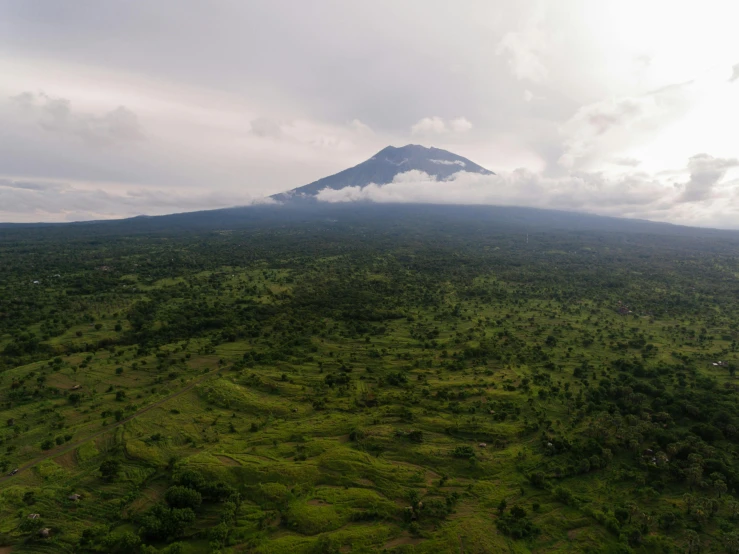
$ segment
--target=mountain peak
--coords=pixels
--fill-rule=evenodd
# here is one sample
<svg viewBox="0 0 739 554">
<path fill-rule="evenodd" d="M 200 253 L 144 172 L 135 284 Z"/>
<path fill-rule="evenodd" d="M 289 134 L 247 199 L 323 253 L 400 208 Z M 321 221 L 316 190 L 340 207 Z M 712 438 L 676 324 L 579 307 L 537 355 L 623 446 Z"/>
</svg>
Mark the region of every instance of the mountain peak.
<svg viewBox="0 0 739 554">
<path fill-rule="evenodd" d="M 439 179 L 445 179 L 460 171 L 490 175 L 494 173 L 465 158 L 443 149 L 412 144 L 399 147 L 389 146 L 382 149 L 369 159 L 353 167 L 282 194 L 274 195 L 276 199 L 284 200 L 296 196 L 314 196 L 320 191 L 326 188 L 338 190 L 347 187 L 363 187 L 372 183 L 380 185 L 391 183 L 396 175 L 414 170 L 421 171 Z"/>
</svg>

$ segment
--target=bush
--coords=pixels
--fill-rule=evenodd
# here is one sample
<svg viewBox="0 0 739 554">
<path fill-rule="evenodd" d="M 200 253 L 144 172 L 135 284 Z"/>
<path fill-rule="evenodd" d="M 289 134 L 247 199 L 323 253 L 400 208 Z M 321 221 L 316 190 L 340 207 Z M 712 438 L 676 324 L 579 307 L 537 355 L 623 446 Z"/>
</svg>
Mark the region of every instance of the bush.
<svg viewBox="0 0 739 554">
<path fill-rule="evenodd" d="M 205 485 L 205 480 L 202 474 L 193 470 L 185 470 L 175 476 L 174 481 L 178 484 L 193 489 L 198 490 Z"/>
<path fill-rule="evenodd" d="M 168 489 L 165 494 L 165 500 L 172 508 L 190 508 L 194 509 L 200 506 L 202 502 L 202 496 L 198 491 L 183 486 L 175 485 Z"/>
<path fill-rule="evenodd" d="M 527 516 L 525 509 L 515 505 L 510 511 L 499 516 L 496 522 L 496 526 L 502 533 L 515 539 L 523 539 L 537 536 L 541 532 L 540 528 L 533 523 Z"/>
<path fill-rule="evenodd" d="M 575 496 L 570 490 L 560 486 L 558 486 L 553 490 L 553 494 L 556 499 L 560 502 L 569 506 L 576 506 L 580 503 Z"/>
<path fill-rule="evenodd" d="M 365 433 L 362 429 L 358 428 L 352 428 L 349 434 L 349 440 L 352 441 L 357 441 L 362 439 L 365 437 Z"/>
<path fill-rule="evenodd" d="M 116 460 L 112 459 L 111 460 L 107 460 L 102 463 L 99 469 L 103 478 L 107 480 L 112 480 L 117 477 L 120 470 L 120 462 Z"/>
<path fill-rule="evenodd" d="M 453 454 L 454 457 L 467 459 L 475 457 L 474 449 L 470 446 L 459 446 L 454 449 Z"/>
<path fill-rule="evenodd" d="M 151 539 L 160 540 L 172 538 L 180 536 L 184 530 L 186 526 L 194 521 L 196 516 L 192 509 L 188 508 L 181 509 L 175 508 L 169 508 L 163 504 L 157 504 L 144 514 L 141 519 L 141 534 Z"/>
<path fill-rule="evenodd" d="M 141 544 L 141 539 L 135 534 L 129 531 L 118 534 L 111 534 L 106 536 L 103 541 L 103 544 L 106 548 L 106 552 L 127 553 L 137 552 Z"/>
</svg>

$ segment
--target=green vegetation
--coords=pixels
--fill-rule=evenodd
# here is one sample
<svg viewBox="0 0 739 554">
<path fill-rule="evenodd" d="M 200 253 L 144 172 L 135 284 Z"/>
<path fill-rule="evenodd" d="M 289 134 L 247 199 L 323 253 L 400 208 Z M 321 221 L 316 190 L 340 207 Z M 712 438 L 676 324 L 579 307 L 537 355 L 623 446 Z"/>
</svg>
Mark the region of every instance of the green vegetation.
<svg viewBox="0 0 739 554">
<path fill-rule="evenodd" d="M 736 378 L 739 301 L 739 239 L 700 236 L 544 229 L 534 231 L 482 221 L 420 223 L 415 220 L 341 223 L 319 220 L 284 225 L 186 233 L 89 233 L 80 228 L 7 230 L 0 233 L 0 488 L 0 552 L 110 552 L 199 552 L 312 553 L 389 551 L 409 553 L 560 552 L 739 552 L 739 383 Z"/>
</svg>

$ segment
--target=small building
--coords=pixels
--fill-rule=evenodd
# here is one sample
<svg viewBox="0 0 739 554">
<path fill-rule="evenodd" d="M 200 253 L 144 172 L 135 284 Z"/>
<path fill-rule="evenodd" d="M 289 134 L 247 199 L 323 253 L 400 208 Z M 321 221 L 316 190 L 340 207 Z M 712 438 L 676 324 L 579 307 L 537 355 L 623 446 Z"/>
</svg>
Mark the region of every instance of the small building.
<svg viewBox="0 0 739 554">
<path fill-rule="evenodd" d="M 478 447 L 481 448 L 486 448 L 487 446 L 487 444 L 483 442 L 482 442 L 478 444 Z"/>
<path fill-rule="evenodd" d="M 40 518 L 40 514 L 36 513 L 33 513 L 28 515 L 28 519 L 35 520 Z"/>
<path fill-rule="evenodd" d="M 39 531 L 39 535 L 43 538 L 47 538 L 49 537 L 51 533 L 51 529 L 47 527 L 48 528 L 44 528 Z"/>
<path fill-rule="evenodd" d="M 68 496 L 68 499 L 71 501 L 77 502 L 78 501 L 81 499 L 81 495 L 77 494 L 72 494 Z"/>
</svg>

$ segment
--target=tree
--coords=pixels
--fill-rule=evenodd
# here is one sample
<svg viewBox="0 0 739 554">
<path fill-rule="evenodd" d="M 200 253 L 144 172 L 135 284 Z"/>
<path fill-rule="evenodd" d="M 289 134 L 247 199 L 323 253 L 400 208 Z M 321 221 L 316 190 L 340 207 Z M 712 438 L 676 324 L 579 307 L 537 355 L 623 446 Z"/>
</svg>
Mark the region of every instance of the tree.
<svg viewBox="0 0 739 554">
<path fill-rule="evenodd" d="M 175 476 L 175 481 L 182 486 L 198 490 L 202 488 L 205 484 L 205 479 L 201 473 L 193 470 L 185 470 Z"/>
<path fill-rule="evenodd" d="M 138 550 L 141 545 L 141 540 L 139 536 L 129 531 L 122 532 L 124 533 L 106 535 L 103 542 L 108 552 L 122 553 L 126 554 L 138 551 Z"/>
<path fill-rule="evenodd" d="M 700 465 L 695 464 L 690 466 L 685 470 L 685 474 L 689 484 L 691 492 L 694 486 L 701 483 L 702 476 L 703 472 Z"/>
<path fill-rule="evenodd" d="M 187 525 L 195 520 L 196 516 L 192 509 L 188 508 L 179 509 L 177 508 L 170 508 L 161 503 L 156 505 L 143 515 L 141 519 L 142 528 L 141 531 L 143 535 L 153 539 L 160 539 L 175 538 L 180 536 Z"/>
<path fill-rule="evenodd" d="M 711 480 L 711 484 L 714 490 L 717 494 L 720 499 L 722 494 L 728 491 L 728 487 L 725 481 L 725 477 L 722 473 L 718 472 L 713 472 L 710 476 Z"/>
<path fill-rule="evenodd" d="M 200 506 L 202 502 L 202 495 L 197 491 L 183 486 L 175 485 L 168 489 L 165 494 L 165 500 L 172 508 L 192 508 L 194 509 Z"/>
<path fill-rule="evenodd" d="M 120 461 L 113 459 L 103 461 L 99 469 L 103 478 L 104 479 L 110 481 L 114 480 L 117 477 L 121 467 Z"/>
<path fill-rule="evenodd" d="M 739 535 L 735 532 L 725 534 L 723 538 L 724 545 L 728 554 L 739 554 Z"/>
<path fill-rule="evenodd" d="M 701 541 L 698 533 L 692 530 L 686 531 L 686 536 L 687 554 L 696 554 L 700 552 L 701 546 Z"/>
<path fill-rule="evenodd" d="M 619 523 L 623 524 L 630 520 L 630 514 L 628 510 L 622 507 L 614 509 L 614 514 L 615 518 L 619 521 Z"/>
</svg>

